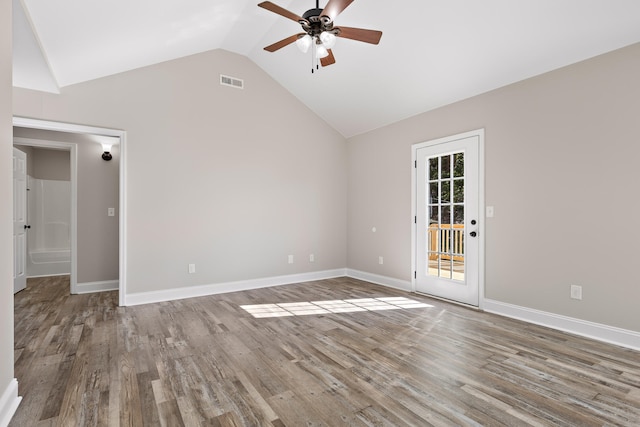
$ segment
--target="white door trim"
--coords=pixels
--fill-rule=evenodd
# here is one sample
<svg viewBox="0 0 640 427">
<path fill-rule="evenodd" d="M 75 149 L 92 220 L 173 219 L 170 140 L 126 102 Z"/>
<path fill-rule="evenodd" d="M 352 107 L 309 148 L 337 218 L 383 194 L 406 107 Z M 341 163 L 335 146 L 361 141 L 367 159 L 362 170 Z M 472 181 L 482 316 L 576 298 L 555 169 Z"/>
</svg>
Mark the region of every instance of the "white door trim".
<svg viewBox="0 0 640 427">
<path fill-rule="evenodd" d="M 126 132 L 122 130 L 104 128 L 28 118 L 13 116 L 13 126 L 35 129 L 65 132 L 70 133 L 100 135 L 120 138 L 119 184 L 119 203 L 120 207 L 119 212 L 119 305 L 125 306 L 126 286 L 126 223 L 126 165 L 125 161 L 126 157 Z M 75 264 L 73 256 L 77 252 L 73 246 L 77 236 L 72 234 L 72 272 Z M 76 210 L 72 208 L 72 216 Z M 72 166 L 73 164 L 73 153 L 72 155 Z"/>
<path fill-rule="evenodd" d="M 73 295 L 77 293 L 77 148 L 76 144 L 64 142 L 17 137 L 13 137 L 13 143 L 16 144 L 34 147 L 60 149 L 70 152 L 70 178 L 71 194 L 70 243 L 71 254 L 70 265 L 70 291 Z"/>
<path fill-rule="evenodd" d="M 479 240 L 478 269 L 478 287 L 479 297 L 478 308 L 482 310 L 484 306 L 485 286 L 485 222 L 486 218 L 485 213 L 485 188 L 484 132 L 484 128 L 419 143 L 413 144 L 411 148 L 412 152 L 411 171 L 412 178 L 411 183 L 412 204 L 411 231 L 411 288 L 414 293 L 416 290 L 416 274 L 417 266 L 416 262 L 417 250 L 416 246 L 417 242 L 416 236 L 417 228 L 416 220 L 417 216 L 417 173 L 416 168 L 417 156 L 417 151 L 422 148 L 457 140 L 472 137 L 478 137 L 479 142 L 478 153 L 478 174 L 479 178 L 478 187 L 479 224 L 478 233 Z"/>
</svg>

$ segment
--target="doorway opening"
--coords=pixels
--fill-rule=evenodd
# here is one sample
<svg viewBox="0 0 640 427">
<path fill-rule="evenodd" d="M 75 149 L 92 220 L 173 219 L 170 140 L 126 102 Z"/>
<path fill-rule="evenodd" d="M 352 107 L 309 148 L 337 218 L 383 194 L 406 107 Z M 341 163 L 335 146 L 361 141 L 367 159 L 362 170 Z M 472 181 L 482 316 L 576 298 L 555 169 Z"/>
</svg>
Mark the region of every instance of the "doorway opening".
<svg viewBox="0 0 640 427">
<path fill-rule="evenodd" d="M 126 132 L 121 130 L 96 127 L 18 117 L 13 117 L 13 128 L 24 128 L 29 130 L 61 132 L 92 137 L 107 137 L 114 138 L 119 142 L 120 154 L 118 169 L 118 193 L 117 198 L 119 206 L 116 217 L 118 224 L 118 241 L 117 245 L 118 277 L 116 287 L 119 291 L 119 304 L 124 306 L 126 291 L 126 265 L 125 261 L 126 235 L 126 183 L 125 178 Z M 89 287 L 78 290 L 77 275 L 77 258 L 78 254 L 77 217 L 74 212 L 77 208 L 77 184 L 76 186 L 76 207 L 71 209 L 73 217 L 71 223 L 71 293 L 86 292 L 91 292 L 93 288 Z M 77 144 L 69 143 L 72 147 L 62 145 L 72 151 Z M 71 165 L 74 163 L 72 154 Z M 53 141 L 47 141 L 45 145 Z M 111 217 L 111 209 L 109 213 Z"/>
<path fill-rule="evenodd" d="M 17 188 L 14 184 L 14 213 L 25 208 L 17 205 L 20 201 L 27 207 L 24 221 L 24 236 L 20 239 L 24 244 L 14 246 L 15 271 L 23 271 L 22 287 L 24 287 L 24 277 L 34 277 L 64 275 L 70 275 L 70 294 L 78 293 L 77 284 L 77 150 L 75 144 L 41 139 L 32 139 L 14 135 L 13 144 L 15 149 L 21 150 L 27 163 L 26 188 Z M 17 284 L 20 278 L 16 275 L 14 282 L 14 293 L 21 288 Z M 39 165 L 38 173 L 34 173 L 36 157 Z"/>
</svg>

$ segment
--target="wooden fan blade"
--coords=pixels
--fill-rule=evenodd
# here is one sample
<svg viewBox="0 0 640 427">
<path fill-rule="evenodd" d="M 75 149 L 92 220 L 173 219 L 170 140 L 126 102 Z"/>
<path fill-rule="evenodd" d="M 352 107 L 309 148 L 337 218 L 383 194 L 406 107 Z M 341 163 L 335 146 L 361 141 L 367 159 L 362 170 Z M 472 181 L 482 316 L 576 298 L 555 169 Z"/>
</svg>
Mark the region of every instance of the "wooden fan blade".
<svg viewBox="0 0 640 427">
<path fill-rule="evenodd" d="M 327 50 L 329 55 L 325 57 L 320 59 L 320 62 L 323 67 L 325 67 L 329 65 L 334 64 L 336 61 L 331 49 L 329 49 Z"/>
<path fill-rule="evenodd" d="M 303 21 L 304 23 L 308 21 L 298 15 L 283 8 L 269 1 L 264 1 L 266 2 L 259 3 L 258 6 L 287 18 L 297 22 Z"/>
<path fill-rule="evenodd" d="M 300 37 L 304 35 L 304 33 L 299 33 L 286 38 L 275 43 L 264 48 L 264 50 L 271 52 L 274 52 L 290 44 L 295 42 Z"/>
<path fill-rule="evenodd" d="M 381 31 L 364 29 L 347 27 L 341 27 L 338 27 L 339 31 L 337 35 L 339 37 L 346 38 L 377 45 L 381 39 L 382 33 Z"/>
<path fill-rule="evenodd" d="M 327 4 L 320 15 L 323 17 L 328 17 L 332 21 L 334 21 L 336 17 L 355 0 L 330 0 Z"/>
</svg>

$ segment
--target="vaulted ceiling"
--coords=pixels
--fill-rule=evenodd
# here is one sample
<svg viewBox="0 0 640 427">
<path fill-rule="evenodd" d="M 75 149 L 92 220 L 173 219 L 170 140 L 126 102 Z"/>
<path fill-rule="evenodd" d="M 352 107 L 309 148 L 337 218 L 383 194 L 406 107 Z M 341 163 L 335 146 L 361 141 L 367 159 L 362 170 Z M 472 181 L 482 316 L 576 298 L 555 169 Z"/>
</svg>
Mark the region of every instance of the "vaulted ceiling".
<svg viewBox="0 0 640 427">
<path fill-rule="evenodd" d="M 121 0 L 99 1 L 55 0 L 14 0 L 14 86 L 53 92 L 63 91 L 66 86 L 213 49 L 225 49 L 248 57 L 347 138 L 444 105 L 635 43 L 640 41 L 640 0 L 356 0 L 336 20 L 337 25 L 381 30 L 384 34 L 378 46 L 340 38 L 333 50 L 337 63 L 311 74 L 311 53 L 303 54 L 293 44 L 271 54 L 262 48 L 300 31 L 298 23 L 257 7 L 258 0 Z M 299 15 L 316 6 L 314 0 L 273 0 L 277 4 Z"/>
</svg>

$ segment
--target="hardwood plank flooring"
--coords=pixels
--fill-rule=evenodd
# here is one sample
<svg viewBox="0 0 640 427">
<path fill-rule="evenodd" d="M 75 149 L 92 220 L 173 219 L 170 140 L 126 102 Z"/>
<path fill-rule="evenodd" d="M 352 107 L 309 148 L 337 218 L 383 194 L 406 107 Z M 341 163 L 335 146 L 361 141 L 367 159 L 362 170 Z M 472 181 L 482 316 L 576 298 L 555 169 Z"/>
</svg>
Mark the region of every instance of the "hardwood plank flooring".
<svg viewBox="0 0 640 427">
<path fill-rule="evenodd" d="M 348 278 L 334 279 L 132 307 L 117 307 L 117 292 L 70 296 L 68 277 L 29 279 L 27 289 L 15 295 L 15 373 L 23 400 L 9 426 L 453 426 L 640 426 L 640 353 L 595 341 Z M 408 298 L 424 305 L 412 308 L 388 307 L 384 301 L 370 302 L 366 298 Z M 281 317 L 255 317 L 241 306 L 283 303 L 285 305 L 255 308 L 257 315 L 287 314 Z M 291 315 L 295 311 L 315 314 Z M 286 304 L 316 302 L 299 306 Z"/>
</svg>

